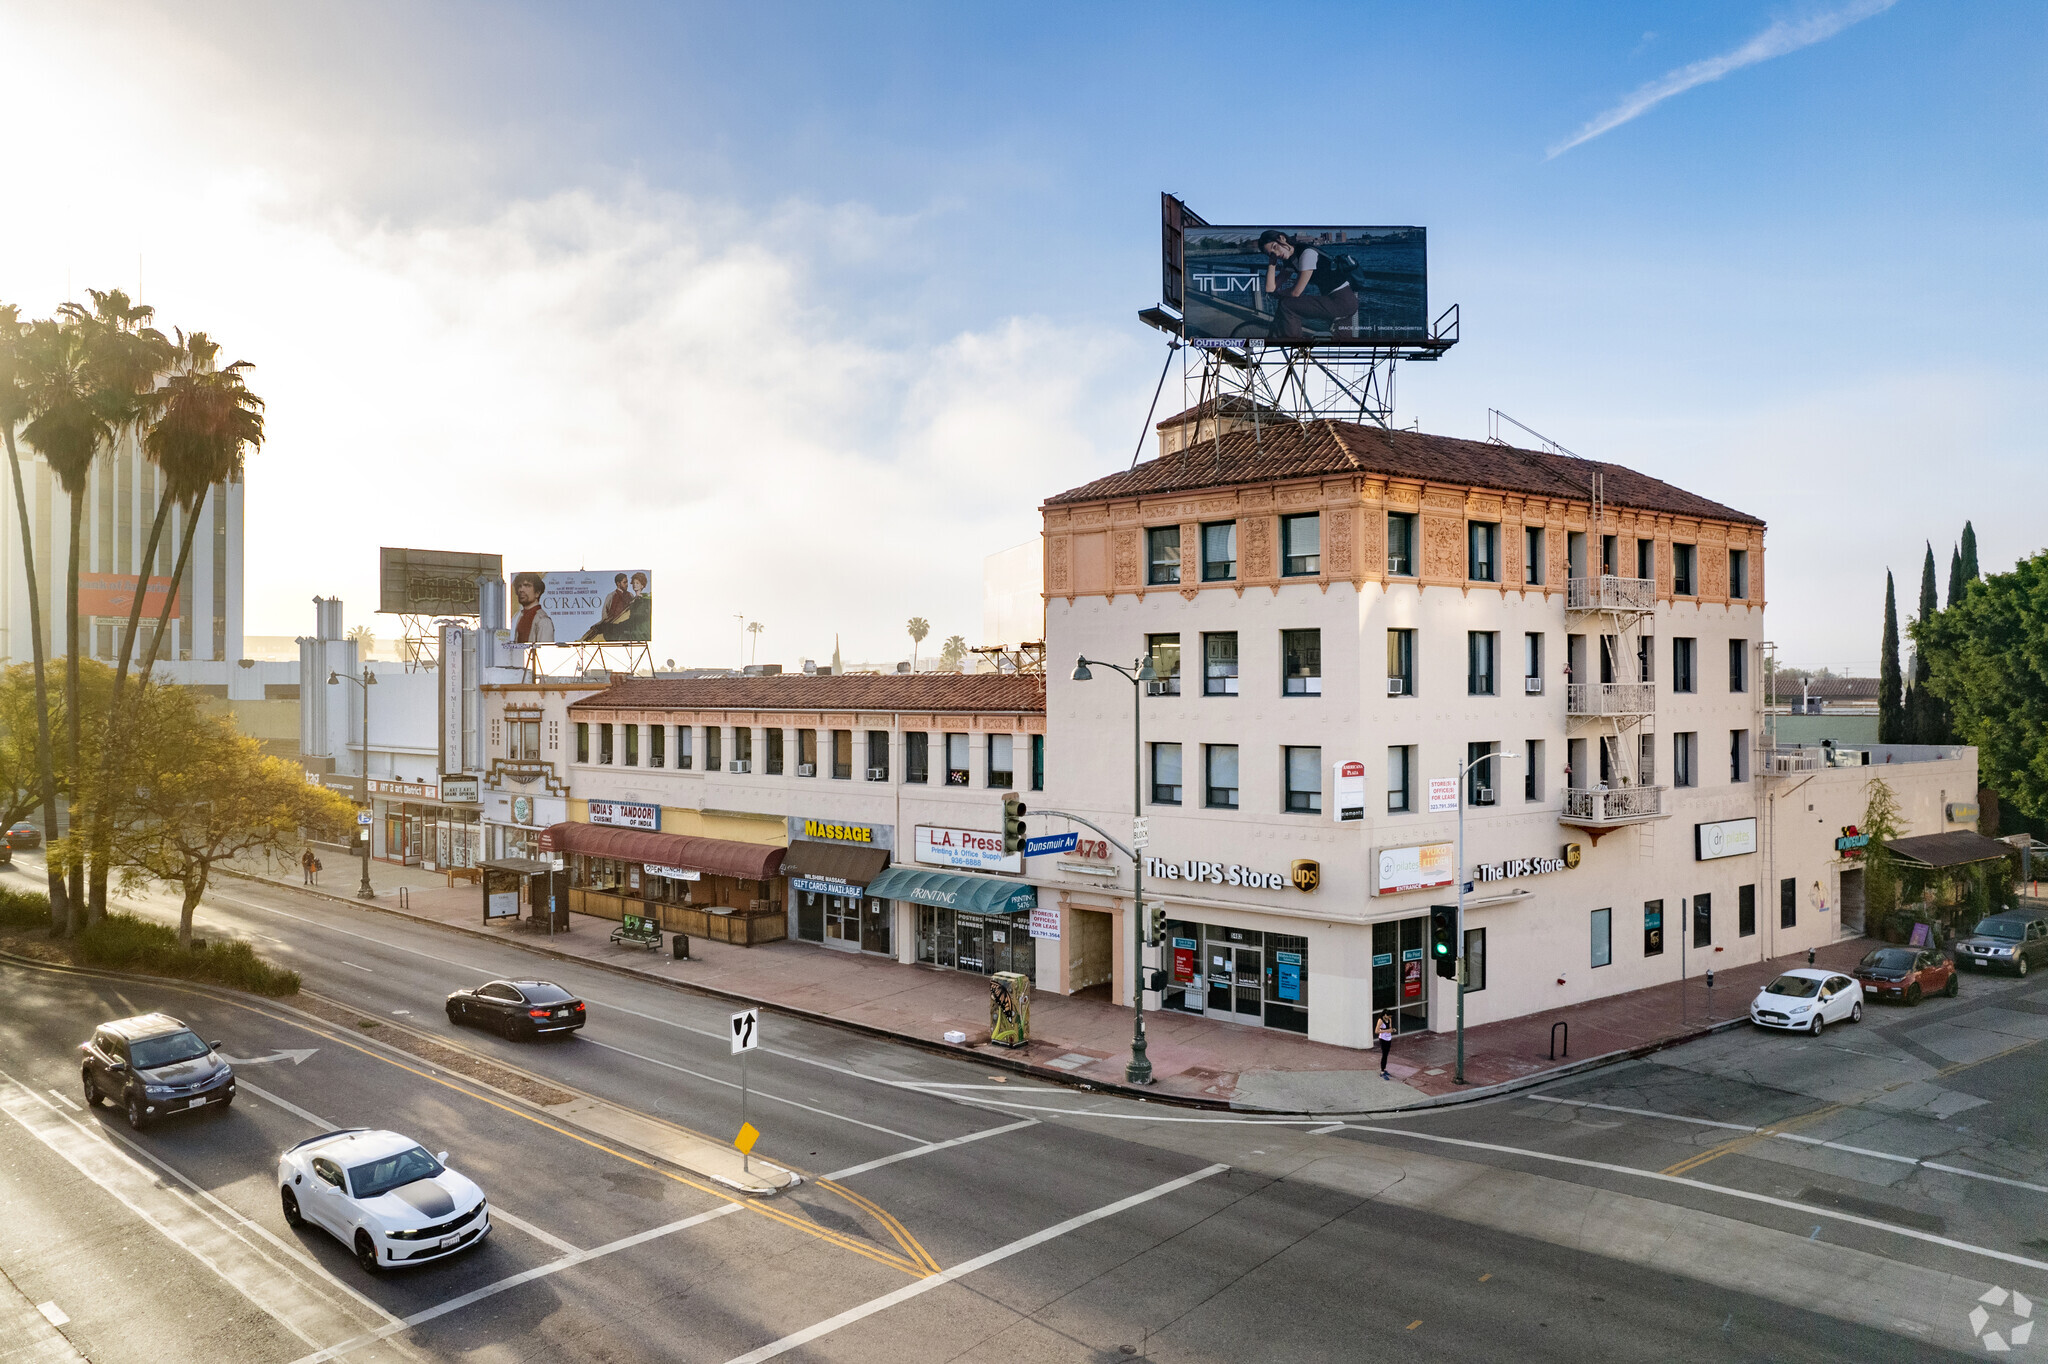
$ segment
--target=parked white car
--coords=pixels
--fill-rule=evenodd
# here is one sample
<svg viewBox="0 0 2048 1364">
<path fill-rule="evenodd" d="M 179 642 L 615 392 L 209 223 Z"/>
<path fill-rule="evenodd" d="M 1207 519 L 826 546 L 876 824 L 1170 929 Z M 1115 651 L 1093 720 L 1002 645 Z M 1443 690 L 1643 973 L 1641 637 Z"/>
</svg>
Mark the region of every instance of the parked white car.
<svg viewBox="0 0 2048 1364">
<path fill-rule="evenodd" d="M 1859 1022 L 1863 1011 L 1863 993 L 1859 984 L 1847 975 L 1816 968 L 1796 968 L 1781 975 L 1760 991 L 1750 1006 L 1750 1021 L 1761 1027 L 1806 1031 L 1817 1037 L 1828 1022 Z"/>
<path fill-rule="evenodd" d="M 411 1139 L 386 1130 L 347 1129 L 309 1138 L 283 1152 L 278 1171 L 284 1220 L 295 1229 L 310 1222 L 347 1245 L 367 1272 L 412 1266 L 449 1256 L 481 1242 L 491 1229 L 484 1194 L 472 1181 L 446 1167 L 447 1152 L 432 1155 Z"/>
</svg>

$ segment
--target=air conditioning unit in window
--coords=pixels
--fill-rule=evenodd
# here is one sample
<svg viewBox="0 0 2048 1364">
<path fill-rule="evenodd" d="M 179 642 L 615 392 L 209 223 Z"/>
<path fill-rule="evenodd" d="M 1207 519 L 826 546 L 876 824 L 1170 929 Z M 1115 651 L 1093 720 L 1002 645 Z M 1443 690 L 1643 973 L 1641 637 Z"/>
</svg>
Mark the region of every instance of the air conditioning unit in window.
<svg viewBox="0 0 2048 1364">
<path fill-rule="evenodd" d="M 1478 787 L 1474 794 L 1474 805 L 1490 805 L 1496 802 L 1493 789 L 1489 787 Z"/>
<path fill-rule="evenodd" d="M 1179 689 L 1178 678 L 1156 680 L 1146 684 L 1147 694 L 1153 696 L 1178 695 Z"/>
<path fill-rule="evenodd" d="M 816 765 L 812 763 L 800 763 L 795 766 L 798 777 L 814 777 L 816 773 Z"/>
<path fill-rule="evenodd" d="M 888 769 L 884 766 L 875 766 L 867 768 L 867 779 L 871 781 L 886 781 L 888 777 Z"/>
<path fill-rule="evenodd" d="M 1399 677 L 1388 677 L 1387 682 L 1387 694 L 1391 696 L 1397 696 L 1405 694 L 1406 688 L 1406 680 Z"/>
<path fill-rule="evenodd" d="M 729 760 L 728 767 L 729 774 L 745 774 L 750 772 L 751 765 L 750 760 L 736 760 Z"/>
<path fill-rule="evenodd" d="M 1543 679 L 1539 676 L 1525 677 L 1525 694 L 1541 694 L 1544 690 Z"/>
</svg>

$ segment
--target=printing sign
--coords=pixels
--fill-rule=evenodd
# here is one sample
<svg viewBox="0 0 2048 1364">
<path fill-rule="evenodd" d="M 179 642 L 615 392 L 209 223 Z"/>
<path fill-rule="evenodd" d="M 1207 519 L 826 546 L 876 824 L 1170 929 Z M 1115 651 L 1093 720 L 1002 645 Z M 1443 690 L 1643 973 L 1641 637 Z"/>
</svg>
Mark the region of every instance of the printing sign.
<svg viewBox="0 0 2048 1364">
<path fill-rule="evenodd" d="M 660 826 L 660 805 L 653 804 L 592 800 L 588 804 L 588 822 L 594 825 L 603 825 L 658 832 Z"/>
<path fill-rule="evenodd" d="M 1022 854 L 1005 854 L 1002 847 L 1003 839 L 1000 832 L 919 825 L 915 827 L 915 860 L 920 863 L 984 871 L 1017 873 L 1022 871 Z"/>
<path fill-rule="evenodd" d="M 1375 894 L 1382 895 L 1437 888 L 1453 884 L 1456 872 L 1454 843 L 1443 842 L 1412 847 L 1381 849 L 1378 856 L 1378 874 Z"/>
<path fill-rule="evenodd" d="M 1753 817 L 1733 820 L 1695 824 L 1695 846 L 1696 860 L 1703 861 L 1755 853 L 1757 849 L 1757 820 Z"/>
</svg>

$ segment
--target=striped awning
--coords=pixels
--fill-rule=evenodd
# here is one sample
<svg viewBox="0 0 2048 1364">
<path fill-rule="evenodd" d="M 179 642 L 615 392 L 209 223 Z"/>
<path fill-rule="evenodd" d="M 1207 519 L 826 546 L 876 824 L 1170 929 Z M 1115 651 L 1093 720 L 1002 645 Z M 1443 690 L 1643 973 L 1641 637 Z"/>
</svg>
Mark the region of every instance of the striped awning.
<svg viewBox="0 0 2048 1364">
<path fill-rule="evenodd" d="M 899 900 L 948 908 L 961 912 L 988 915 L 1007 915 L 1037 908 L 1037 886 L 986 876 L 891 866 L 868 884 L 867 895 L 872 898 Z"/>
</svg>

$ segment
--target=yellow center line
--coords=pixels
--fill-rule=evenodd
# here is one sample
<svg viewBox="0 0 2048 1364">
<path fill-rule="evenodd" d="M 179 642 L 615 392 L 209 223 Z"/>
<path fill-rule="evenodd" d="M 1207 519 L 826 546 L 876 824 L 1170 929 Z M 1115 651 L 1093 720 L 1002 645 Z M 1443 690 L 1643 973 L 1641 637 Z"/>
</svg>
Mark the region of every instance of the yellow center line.
<svg viewBox="0 0 2048 1364">
<path fill-rule="evenodd" d="M 1831 1104 L 1808 1113 L 1791 1118 L 1724 1142 L 1681 1160 L 1665 1168 L 1661 1173 L 1668 1175 L 1680 1175 L 1685 1174 L 1723 1156 L 1740 1152 L 1759 1142 L 1843 1110 L 1844 1104 Z"/>
</svg>

